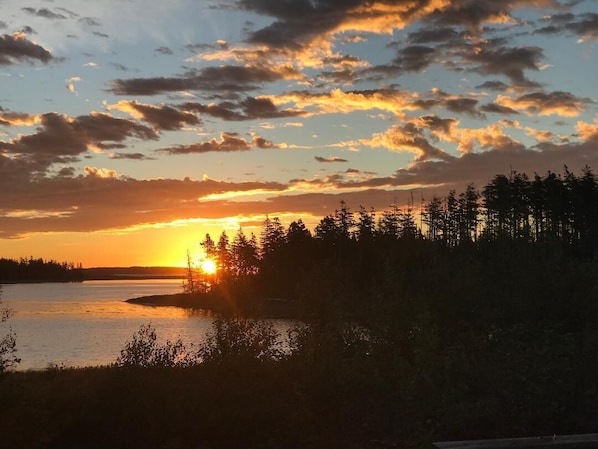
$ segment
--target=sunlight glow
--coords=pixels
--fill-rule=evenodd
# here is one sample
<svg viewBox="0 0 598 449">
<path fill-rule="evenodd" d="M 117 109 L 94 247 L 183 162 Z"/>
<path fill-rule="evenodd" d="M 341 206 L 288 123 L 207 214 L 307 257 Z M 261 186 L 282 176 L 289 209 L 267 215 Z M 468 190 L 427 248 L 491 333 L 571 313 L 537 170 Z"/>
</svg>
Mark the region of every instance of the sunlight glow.
<svg viewBox="0 0 598 449">
<path fill-rule="evenodd" d="M 215 274 L 217 270 L 216 264 L 216 262 L 210 259 L 206 259 L 201 262 L 200 266 L 202 271 L 207 274 Z"/>
</svg>

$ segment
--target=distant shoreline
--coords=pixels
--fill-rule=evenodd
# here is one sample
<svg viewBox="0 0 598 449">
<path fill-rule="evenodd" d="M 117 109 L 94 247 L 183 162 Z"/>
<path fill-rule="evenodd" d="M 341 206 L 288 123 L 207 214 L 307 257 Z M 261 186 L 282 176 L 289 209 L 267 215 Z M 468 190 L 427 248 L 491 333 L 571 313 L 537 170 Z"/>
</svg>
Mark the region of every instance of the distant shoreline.
<svg viewBox="0 0 598 449">
<path fill-rule="evenodd" d="M 83 280 L 138 280 L 161 279 L 184 279 L 186 275 L 186 268 L 176 267 L 97 267 L 93 268 L 83 268 Z"/>
<path fill-rule="evenodd" d="M 0 279 L 0 285 L 5 284 L 63 283 L 91 281 L 116 280 L 181 280 L 185 279 L 186 273 L 186 268 L 176 267 L 93 267 L 95 268 L 81 268 L 80 275 L 75 278 L 45 278 L 29 279 L 25 278 L 19 279 L 14 278 L 6 279 Z"/>
</svg>

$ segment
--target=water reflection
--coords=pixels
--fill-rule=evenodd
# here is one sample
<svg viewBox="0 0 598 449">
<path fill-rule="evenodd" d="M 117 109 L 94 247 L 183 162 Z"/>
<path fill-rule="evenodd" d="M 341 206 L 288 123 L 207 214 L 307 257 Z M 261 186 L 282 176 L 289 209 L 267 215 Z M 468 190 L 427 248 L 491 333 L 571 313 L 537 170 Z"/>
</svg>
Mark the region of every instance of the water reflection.
<svg viewBox="0 0 598 449">
<path fill-rule="evenodd" d="M 43 369 L 50 365 L 79 366 L 93 366 L 110 364 L 114 362 L 125 345 L 143 325 L 151 324 L 156 330 L 160 344 L 180 338 L 188 348 L 202 342 L 211 328 L 213 317 L 210 311 L 198 309 L 184 309 L 167 306 L 147 306 L 124 302 L 128 299 L 149 295 L 178 293 L 182 290 L 180 280 L 121 280 L 115 281 L 95 281 L 79 283 L 12 284 L 2 286 L 2 304 L 13 310 L 15 315 L 6 323 L 16 332 L 18 355 L 22 360 L 18 370 Z M 271 320 L 283 338 L 294 322 L 283 320 Z"/>
<path fill-rule="evenodd" d="M 195 311 L 171 307 L 149 307 L 125 302 L 126 299 L 148 295 L 177 293 L 181 291 L 179 280 L 128 281 L 99 281 L 58 284 L 24 284 L 4 285 L 2 289 L 2 303 L 15 312 L 8 323 L 17 334 L 18 356 L 23 360 L 18 369 L 42 369 L 51 364 L 71 366 L 82 366 L 108 364 L 114 362 L 124 345 L 141 326 L 148 323 L 155 327 L 160 340 L 175 340 L 180 337 L 187 344 L 202 341 L 211 326 L 211 315 L 205 311 Z"/>
</svg>

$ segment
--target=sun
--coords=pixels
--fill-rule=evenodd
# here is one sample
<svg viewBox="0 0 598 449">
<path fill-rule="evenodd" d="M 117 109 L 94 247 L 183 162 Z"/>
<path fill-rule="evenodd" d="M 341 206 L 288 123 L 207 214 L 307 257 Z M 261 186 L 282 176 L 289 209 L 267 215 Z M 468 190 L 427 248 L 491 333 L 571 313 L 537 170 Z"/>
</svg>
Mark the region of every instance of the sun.
<svg viewBox="0 0 598 449">
<path fill-rule="evenodd" d="M 213 260 L 209 259 L 204 259 L 200 264 L 201 269 L 204 273 L 209 274 L 215 274 L 217 270 L 216 264 Z"/>
</svg>

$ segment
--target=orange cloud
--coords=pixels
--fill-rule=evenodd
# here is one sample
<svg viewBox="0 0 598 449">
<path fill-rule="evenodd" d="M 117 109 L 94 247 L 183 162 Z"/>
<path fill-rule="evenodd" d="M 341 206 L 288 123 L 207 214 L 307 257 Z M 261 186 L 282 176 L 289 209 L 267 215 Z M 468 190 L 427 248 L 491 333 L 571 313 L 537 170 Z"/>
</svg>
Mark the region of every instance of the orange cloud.
<svg viewBox="0 0 598 449">
<path fill-rule="evenodd" d="M 103 168 L 99 168 L 87 166 L 83 169 L 86 175 L 91 177 L 107 179 L 114 179 L 118 177 L 118 173 L 114 170 Z"/>
<path fill-rule="evenodd" d="M 157 130 L 163 130 L 172 131 L 180 129 L 186 125 L 198 125 L 201 123 L 198 117 L 191 113 L 181 111 L 172 107 L 164 105 L 158 106 L 140 103 L 136 101 L 128 101 L 122 100 L 115 104 L 106 106 L 108 110 L 116 110 L 127 113 L 137 119 L 143 120 L 149 123 Z"/>
<path fill-rule="evenodd" d="M 301 92 L 292 92 L 276 96 L 271 96 L 267 97 L 276 105 L 280 105 L 289 103 L 293 103 L 298 107 L 303 109 L 308 108 L 314 108 L 313 114 L 317 114 L 348 113 L 360 110 L 366 110 L 377 109 L 391 112 L 402 117 L 402 111 L 407 110 L 417 110 L 421 108 L 413 103 L 415 95 L 405 91 L 391 90 L 362 91 L 346 92 L 339 89 L 334 89 L 328 93 L 320 94 L 313 94 L 305 91 Z"/>
<path fill-rule="evenodd" d="M 533 128 L 529 127 L 526 127 L 525 130 L 526 134 L 531 136 L 533 137 L 538 141 L 549 141 L 553 140 L 555 136 L 552 132 L 544 130 L 537 130 Z"/>
<path fill-rule="evenodd" d="M 409 123 L 403 126 L 397 124 L 382 134 L 376 134 L 367 144 L 371 146 L 379 146 L 387 148 L 394 151 L 404 151 L 414 153 L 419 161 L 430 159 L 439 159 L 446 160 L 452 157 L 443 150 L 430 144 L 429 140 L 423 135 L 424 129 L 417 127 L 413 123 Z"/>
<path fill-rule="evenodd" d="M 0 124 L 4 125 L 17 126 L 32 126 L 40 122 L 42 116 L 38 115 L 32 115 L 23 113 L 19 113 L 4 111 L 0 108 Z"/>
<path fill-rule="evenodd" d="M 542 116 L 549 115 L 557 115 L 565 117 L 575 117 L 586 110 L 587 106 L 594 102 L 587 98 L 579 98 L 568 92 L 556 91 L 549 93 L 537 92 L 520 96 L 516 98 L 505 96 L 497 96 L 496 103 L 502 106 L 516 110 L 522 111 L 529 115 L 537 114 Z"/>
<path fill-rule="evenodd" d="M 587 140 L 594 140 L 594 141 L 598 140 L 598 118 L 594 119 L 595 123 L 591 124 L 579 121 L 578 120 L 576 128 L 578 134 L 582 139 Z"/>
</svg>

